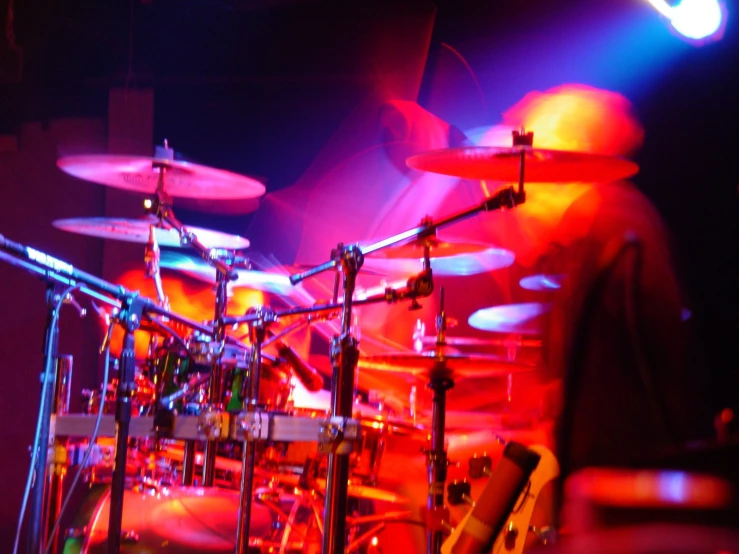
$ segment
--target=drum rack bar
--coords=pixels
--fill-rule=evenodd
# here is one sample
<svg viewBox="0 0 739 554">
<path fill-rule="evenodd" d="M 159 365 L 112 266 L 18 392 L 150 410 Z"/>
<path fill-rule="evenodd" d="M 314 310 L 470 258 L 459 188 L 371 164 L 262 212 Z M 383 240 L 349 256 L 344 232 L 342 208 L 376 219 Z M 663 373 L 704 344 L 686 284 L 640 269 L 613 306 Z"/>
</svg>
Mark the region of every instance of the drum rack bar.
<svg viewBox="0 0 739 554">
<path fill-rule="evenodd" d="M 336 417 L 326 418 L 317 418 L 269 412 L 243 412 L 231 417 L 228 428 L 223 440 L 248 441 L 305 442 L 317 441 L 324 444 L 340 440 L 350 441 L 358 439 L 360 434 L 360 420 Z M 188 415 L 175 416 L 171 431 L 165 434 L 154 430 L 154 416 L 131 417 L 129 435 L 133 438 L 151 438 L 156 437 L 183 440 L 205 440 L 200 428 L 200 416 Z M 97 415 L 77 414 L 51 415 L 50 436 L 82 437 L 91 436 Z M 115 422 L 114 415 L 102 415 L 98 437 L 115 437 Z"/>
</svg>

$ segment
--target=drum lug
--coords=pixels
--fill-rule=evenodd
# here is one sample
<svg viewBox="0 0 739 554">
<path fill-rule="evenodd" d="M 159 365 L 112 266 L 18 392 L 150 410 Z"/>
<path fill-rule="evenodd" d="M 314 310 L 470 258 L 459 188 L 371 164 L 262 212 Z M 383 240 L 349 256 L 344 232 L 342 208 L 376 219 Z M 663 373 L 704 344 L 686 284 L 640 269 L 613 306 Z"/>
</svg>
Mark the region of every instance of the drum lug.
<svg viewBox="0 0 739 554">
<path fill-rule="evenodd" d="M 133 531 L 129 530 L 122 530 L 121 533 L 121 544 L 136 544 L 139 542 L 140 538 L 139 534 Z"/>
</svg>

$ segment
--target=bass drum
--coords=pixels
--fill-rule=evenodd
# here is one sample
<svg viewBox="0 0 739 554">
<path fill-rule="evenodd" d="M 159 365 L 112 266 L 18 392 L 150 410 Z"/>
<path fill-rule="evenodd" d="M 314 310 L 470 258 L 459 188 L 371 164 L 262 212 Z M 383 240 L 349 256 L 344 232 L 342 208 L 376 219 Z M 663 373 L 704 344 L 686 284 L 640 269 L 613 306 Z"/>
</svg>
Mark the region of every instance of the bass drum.
<svg viewBox="0 0 739 554">
<path fill-rule="evenodd" d="M 124 495 L 122 526 L 121 552 L 127 554 L 149 554 L 160 551 L 175 554 L 214 553 L 233 554 L 235 546 L 240 492 L 226 489 L 191 487 L 147 489 L 142 492 L 127 490 Z M 298 497 L 270 488 L 258 489 L 251 507 L 250 538 L 249 552 L 301 552 L 303 540 L 312 513 L 309 509 L 301 507 Z M 94 486 L 75 522 L 75 527 L 67 531 L 63 554 L 105 554 L 107 550 L 110 487 Z M 291 514 L 290 520 L 286 521 L 285 514 Z"/>
</svg>

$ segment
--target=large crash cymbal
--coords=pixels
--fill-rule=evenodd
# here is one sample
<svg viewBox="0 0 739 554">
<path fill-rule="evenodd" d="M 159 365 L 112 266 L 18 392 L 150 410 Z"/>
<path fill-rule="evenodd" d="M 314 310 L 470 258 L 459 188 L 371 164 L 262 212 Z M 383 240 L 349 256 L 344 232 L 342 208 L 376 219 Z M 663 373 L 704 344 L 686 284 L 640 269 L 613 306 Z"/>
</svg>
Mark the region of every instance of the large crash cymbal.
<svg viewBox="0 0 739 554">
<path fill-rule="evenodd" d="M 155 226 L 159 223 L 156 218 L 127 219 L 119 218 L 92 217 L 88 218 L 76 218 L 55 220 L 52 225 L 60 229 L 71 232 L 96 237 L 144 244 L 148 242 L 151 225 L 155 225 L 154 232 L 158 245 L 164 247 L 177 247 L 182 246 L 178 232 L 168 226 L 163 228 Z M 249 240 L 240 236 L 192 226 L 186 226 L 187 231 L 194 233 L 200 242 L 209 248 L 241 249 L 249 247 Z"/>
<path fill-rule="evenodd" d="M 407 159 L 407 165 L 415 169 L 467 179 L 515 182 L 519 181 L 520 153 L 524 149 L 525 183 L 539 183 L 610 182 L 630 177 L 638 172 L 638 165 L 632 161 L 610 156 L 563 151 L 539 149 L 528 147 L 490 147 L 477 146 L 434 150 L 412 156 Z"/>
<path fill-rule="evenodd" d="M 246 288 L 279 295 L 289 295 L 295 291 L 295 287 L 291 283 L 288 275 L 284 274 L 236 268 L 237 278 L 229 282 L 229 286 L 235 288 Z M 175 251 L 163 251 L 160 256 L 160 267 L 177 271 L 200 281 L 210 284 L 216 284 L 216 269 L 203 260 L 194 258 Z"/>
<path fill-rule="evenodd" d="M 539 335 L 542 331 L 542 317 L 551 311 L 551 303 L 542 303 L 532 302 L 527 303 L 503 305 L 486 308 L 477 311 L 469 317 L 468 322 L 470 326 L 479 330 L 526 335 Z"/>
<path fill-rule="evenodd" d="M 153 166 L 162 166 L 166 168 L 164 180 L 166 193 L 173 197 L 209 199 L 216 200 L 256 198 L 262 196 L 266 189 L 262 183 L 250 177 L 185 161 L 121 155 L 78 155 L 60 158 L 57 162 L 59 168 L 70 175 L 92 182 L 125 190 L 147 194 L 153 194 L 156 190 L 161 171 Z"/>
<path fill-rule="evenodd" d="M 359 359 L 358 365 L 361 369 L 412 376 L 424 380 L 432 380 L 439 377 L 447 378 L 457 381 L 463 378 L 476 378 L 506 376 L 512 373 L 531 371 L 535 368 L 531 365 L 511 362 L 504 358 L 490 355 L 466 354 L 446 345 L 439 345 L 419 352 L 400 352 L 368 356 Z"/>
</svg>

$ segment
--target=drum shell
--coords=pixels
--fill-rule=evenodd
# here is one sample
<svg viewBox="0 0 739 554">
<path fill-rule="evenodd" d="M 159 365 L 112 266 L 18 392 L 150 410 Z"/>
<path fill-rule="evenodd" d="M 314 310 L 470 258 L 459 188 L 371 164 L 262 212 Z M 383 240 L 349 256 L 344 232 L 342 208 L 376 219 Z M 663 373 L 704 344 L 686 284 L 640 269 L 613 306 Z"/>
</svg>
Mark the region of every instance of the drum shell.
<svg viewBox="0 0 739 554">
<path fill-rule="evenodd" d="M 155 382 L 159 398 L 165 398 L 181 390 L 193 376 L 210 374 L 211 368 L 208 357 L 202 356 L 192 356 L 183 348 L 163 347 L 158 350 L 155 363 Z M 264 364 L 260 378 L 259 403 L 263 409 L 273 411 L 282 411 L 286 409 L 290 394 L 290 380 L 288 375 L 280 369 Z M 240 412 L 245 405 L 242 395 L 242 384 L 248 373 L 248 365 L 242 360 L 238 360 L 229 350 L 222 360 L 222 366 L 226 385 L 224 397 L 222 401 L 230 412 Z M 170 408 L 177 413 L 186 413 L 197 414 L 207 401 L 207 381 L 193 390 L 189 391 L 187 396 L 173 401 Z"/>
<path fill-rule="evenodd" d="M 380 416 L 363 417 L 359 415 L 354 415 L 360 425 L 360 438 L 353 443 L 353 449 L 350 455 L 350 474 L 352 481 L 362 485 L 373 486 L 377 484 L 379 478 L 383 456 L 388 442 L 396 438 L 407 437 L 416 432 L 410 428 Z M 301 473 L 308 459 L 321 459 L 321 464 L 318 469 L 318 477 L 326 477 L 326 457 L 319 457 L 317 436 L 316 440 L 274 444 L 265 450 L 262 458 L 268 470 L 280 473 Z M 293 409 L 293 415 L 301 417 L 327 418 L 327 413 L 308 409 Z"/>
<path fill-rule="evenodd" d="M 290 376 L 280 368 L 264 364 L 260 376 L 258 403 L 262 410 L 267 411 L 283 412 L 288 410 L 291 393 L 291 387 Z M 233 413 L 242 411 L 245 407 L 245 390 L 244 380 L 248 378 L 249 368 L 241 366 L 237 366 L 230 371 L 230 384 L 226 410 Z"/>
<path fill-rule="evenodd" d="M 174 554 L 217 553 L 232 554 L 235 542 L 240 492 L 210 487 L 177 487 L 173 488 L 147 489 L 143 491 L 125 490 L 123 506 L 121 552 L 125 554 L 139 554 L 162 551 Z M 102 554 L 107 551 L 110 487 L 98 485 L 92 488 L 76 517 L 73 529 L 68 530 L 64 550 L 64 554 Z M 284 532 L 274 512 L 260 501 L 254 499 L 251 505 L 250 552 L 261 552 L 260 545 L 280 543 Z M 294 496 L 282 492 L 277 494 L 275 504 L 288 513 L 297 500 Z M 301 546 L 299 533 L 292 533 L 288 541 L 292 546 L 287 551 L 292 552 Z"/>
</svg>

